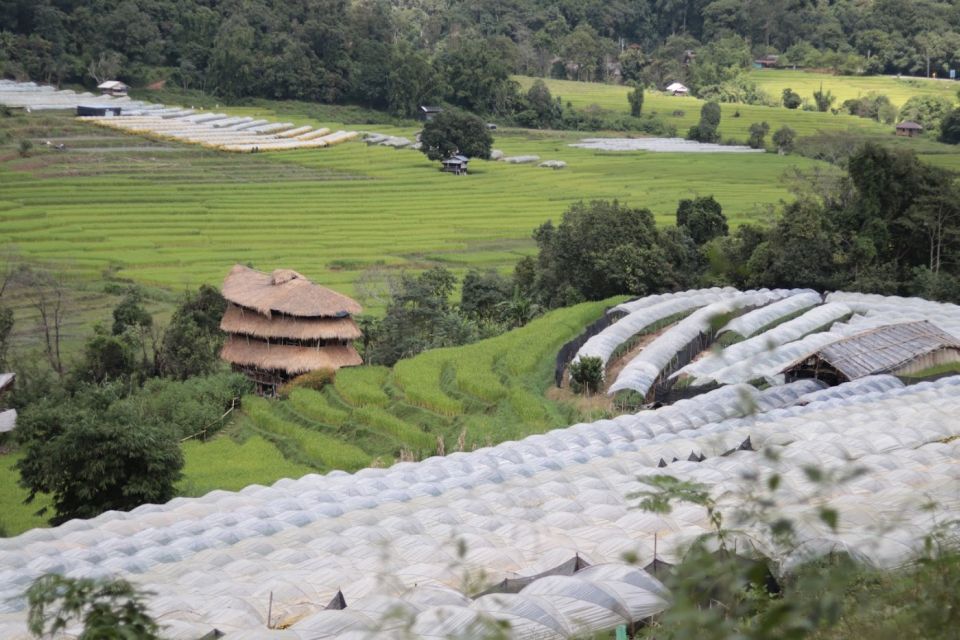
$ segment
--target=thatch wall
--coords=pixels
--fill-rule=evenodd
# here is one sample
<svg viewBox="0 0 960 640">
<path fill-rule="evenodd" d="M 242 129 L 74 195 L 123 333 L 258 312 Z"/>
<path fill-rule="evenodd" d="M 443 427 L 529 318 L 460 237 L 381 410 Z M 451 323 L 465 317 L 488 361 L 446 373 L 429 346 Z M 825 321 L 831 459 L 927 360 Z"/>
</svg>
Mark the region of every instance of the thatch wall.
<svg viewBox="0 0 960 640">
<path fill-rule="evenodd" d="M 276 314 L 271 318 L 251 310 L 246 310 L 229 302 L 220 325 L 221 330 L 227 333 L 245 335 L 261 338 L 303 340 L 356 340 L 362 336 L 362 332 L 351 317 L 335 318 L 299 318 Z"/>
<path fill-rule="evenodd" d="M 352 346 L 301 347 L 285 345 L 271 345 L 259 340 L 230 336 L 226 341 L 221 351 L 221 358 L 233 364 L 248 367 L 254 367 L 264 370 L 282 371 L 291 376 L 319 369 L 338 369 L 345 366 L 359 366 L 363 360 Z"/>
<path fill-rule="evenodd" d="M 223 295 L 230 302 L 256 311 L 268 317 L 274 313 L 313 318 L 325 317 L 336 318 L 362 313 L 362 308 L 355 300 L 314 283 L 295 271 L 278 269 L 269 275 L 239 264 L 233 267 L 223 283 Z"/>
</svg>

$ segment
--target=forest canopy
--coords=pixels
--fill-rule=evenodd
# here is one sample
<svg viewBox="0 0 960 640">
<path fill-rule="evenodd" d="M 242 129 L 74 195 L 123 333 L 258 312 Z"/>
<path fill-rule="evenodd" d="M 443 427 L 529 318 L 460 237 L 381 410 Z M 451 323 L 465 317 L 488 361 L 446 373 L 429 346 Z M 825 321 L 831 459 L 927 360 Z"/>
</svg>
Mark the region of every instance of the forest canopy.
<svg viewBox="0 0 960 640">
<path fill-rule="evenodd" d="M 390 2 L 386 0 L 300 0 L 281 2 L 257 0 L 0 0 L 0 71 L 4 76 L 56 83 L 80 83 L 89 86 L 114 77 L 139 85 L 165 80 L 185 89 L 198 89 L 227 98 L 253 96 L 358 103 L 411 116 L 417 104 L 442 99 L 476 112 L 503 113 L 515 89 L 507 77 L 511 73 L 589 80 L 641 81 L 655 85 L 678 78 L 720 96 L 753 58 L 776 53 L 778 65 L 825 68 L 845 73 L 945 74 L 960 63 L 960 12 L 955 1 L 901 0 L 810 2 L 806 0 L 588 0 L 577 2 L 550 0 L 470 0 Z"/>
</svg>

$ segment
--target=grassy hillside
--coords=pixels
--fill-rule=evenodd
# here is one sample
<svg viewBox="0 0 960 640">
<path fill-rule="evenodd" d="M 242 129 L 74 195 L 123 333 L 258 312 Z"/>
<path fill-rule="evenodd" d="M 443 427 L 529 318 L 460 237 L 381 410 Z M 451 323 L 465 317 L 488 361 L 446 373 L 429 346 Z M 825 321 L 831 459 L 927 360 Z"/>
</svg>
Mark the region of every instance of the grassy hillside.
<svg viewBox="0 0 960 640">
<path fill-rule="evenodd" d="M 398 459 L 420 459 L 442 452 L 473 449 L 571 424 L 582 416 L 572 407 L 548 399 L 545 394 L 553 379 L 555 356 L 561 345 L 578 335 L 584 328 L 623 297 L 555 310 L 514 331 L 470 345 L 429 351 L 398 363 L 394 368 L 364 367 L 340 370 L 335 383 L 319 391 L 298 388 L 283 402 L 247 396 L 243 402 L 243 413 L 224 432 L 207 442 L 189 441 L 182 445 L 186 464 L 178 488 L 180 495 L 199 496 L 215 489 L 236 490 L 251 484 L 269 485 L 281 478 L 339 469 L 354 470 L 370 465 L 388 466 Z M 39 498 L 36 505 L 22 505 L 27 493 L 17 485 L 19 474 L 14 468 L 18 453 L 0 453 L 0 530 L 11 536 L 46 522 L 34 512 L 49 501 Z"/>
</svg>

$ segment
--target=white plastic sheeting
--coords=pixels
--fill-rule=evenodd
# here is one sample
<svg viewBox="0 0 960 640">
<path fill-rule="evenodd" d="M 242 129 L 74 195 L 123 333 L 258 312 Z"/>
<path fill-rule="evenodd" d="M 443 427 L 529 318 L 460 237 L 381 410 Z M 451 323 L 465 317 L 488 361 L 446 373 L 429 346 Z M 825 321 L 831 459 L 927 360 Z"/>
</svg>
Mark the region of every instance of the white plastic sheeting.
<svg viewBox="0 0 960 640">
<path fill-rule="evenodd" d="M 656 301 L 635 310 L 590 338 L 585 343 L 578 351 L 572 362 L 578 361 L 582 357 L 599 357 L 605 366 L 617 348 L 645 329 L 672 316 L 691 311 L 733 295 L 716 292 L 708 292 L 695 295 L 673 297 L 663 300 Z"/>
<path fill-rule="evenodd" d="M 740 382 L 754 379 L 753 368 L 759 370 L 766 357 L 780 362 L 775 356 L 776 348 L 798 340 L 810 333 L 828 326 L 835 321 L 851 314 L 852 310 L 847 305 L 840 303 L 829 303 L 811 309 L 798 317 L 783 323 L 761 334 L 734 344 L 718 352 L 709 354 L 687 365 L 674 374 L 674 378 L 680 375 L 694 376 L 694 384 L 703 384 L 713 380 L 719 380 L 714 374 L 729 367 L 736 367 L 738 371 L 746 371 L 750 372 L 734 381 Z M 810 342 L 817 343 L 819 339 L 814 339 Z"/>
<path fill-rule="evenodd" d="M 790 296 L 761 308 L 752 311 L 733 319 L 717 333 L 734 332 L 747 339 L 761 329 L 780 319 L 801 311 L 821 304 L 822 298 L 820 294 L 809 289 L 792 291 Z"/>
<path fill-rule="evenodd" d="M 790 295 L 786 290 L 759 290 L 734 294 L 700 309 L 685 318 L 656 338 L 625 366 L 608 390 L 609 395 L 628 388 L 644 396 L 648 392 L 662 372 L 677 355 L 679 351 L 703 334 L 714 332 L 713 324 L 717 316 L 724 315 L 739 309 L 762 306 Z"/>
<path fill-rule="evenodd" d="M 612 313 L 622 313 L 629 314 L 647 307 L 651 305 L 670 300 L 709 294 L 720 296 L 729 296 L 741 293 L 735 287 L 714 287 L 709 288 L 657 294 L 640 298 L 636 300 L 626 302 L 616 306 L 609 311 Z"/>
<path fill-rule="evenodd" d="M 928 320 L 942 329 L 956 336 L 960 336 L 960 307 L 949 303 L 941 303 L 918 298 L 844 292 L 832 292 L 825 297 L 827 302 L 842 302 L 858 313 L 881 315 L 889 319 L 890 323 L 920 320 Z"/>
<path fill-rule="evenodd" d="M 960 381 L 959 377 L 904 388 L 833 398 L 800 406 L 790 403 L 819 387 L 812 380 L 760 392 L 745 386 L 727 387 L 661 410 L 561 430 L 488 449 L 349 474 L 312 475 L 233 493 L 218 491 L 199 498 L 141 507 L 128 514 L 112 513 L 0 541 L 0 638 L 25 638 L 23 602 L 17 598 L 33 576 L 56 570 L 74 576 L 118 573 L 154 592 L 148 603 L 173 637 L 194 638 L 216 627 L 232 638 L 353 638 L 376 629 L 377 637 L 394 638 L 409 624 L 419 637 L 436 637 L 489 620 L 506 620 L 520 637 L 566 638 L 595 632 L 666 607 L 667 596 L 651 577 L 618 563 L 625 552 L 636 553 L 641 567 L 653 559 L 653 538 L 656 534 L 660 560 L 676 561 L 689 541 L 710 529 L 702 508 L 682 504 L 666 515 L 637 511 L 627 496 L 646 487 L 637 477 L 665 473 L 707 485 L 725 513 L 733 513 L 758 483 L 743 474 L 781 474 L 776 500 L 797 525 L 799 549 L 777 549 L 761 527 L 744 528 L 757 546 L 786 566 L 810 555 L 841 549 L 872 565 L 891 568 L 911 558 L 938 517 L 960 510 L 960 442 L 939 443 L 960 433 Z M 576 555 L 597 566 L 569 577 L 539 579 L 515 596 L 489 595 L 471 601 L 461 589 L 482 574 L 485 585 L 506 577 L 538 574 Z M 849 484 L 825 489 L 812 484 L 802 467 L 849 468 L 852 461 L 867 471 Z M 828 529 L 803 506 L 812 491 L 841 513 L 838 531 Z M 746 451 L 723 456 L 748 438 L 755 448 L 772 447 L 778 461 Z M 340 587 L 349 606 L 343 611 L 321 610 Z M 266 630 L 267 602 L 273 592 L 273 624 L 290 627 L 277 633 Z M 765 399 L 779 407 L 763 413 L 749 413 Z M 703 463 L 684 461 L 690 450 L 707 456 Z M 939 512 L 927 512 L 926 502 L 935 502 Z"/>
</svg>

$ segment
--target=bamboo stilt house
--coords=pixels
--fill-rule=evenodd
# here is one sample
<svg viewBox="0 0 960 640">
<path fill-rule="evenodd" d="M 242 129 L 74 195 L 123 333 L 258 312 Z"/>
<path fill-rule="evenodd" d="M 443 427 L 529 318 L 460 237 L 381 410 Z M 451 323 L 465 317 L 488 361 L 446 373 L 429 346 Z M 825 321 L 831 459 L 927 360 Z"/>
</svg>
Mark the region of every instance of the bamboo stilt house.
<svg viewBox="0 0 960 640">
<path fill-rule="evenodd" d="M 294 270 L 278 269 L 269 274 L 236 264 L 223 282 L 223 294 L 228 303 L 220 327 L 228 335 L 220 356 L 254 381 L 261 394 L 273 395 L 278 387 L 295 376 L 318 369 L 331 369 L 362 364 L 362 359 L 351 344 L 362 335 L 352 316 L 363 309 L 353 299 L 316 284 Z"/>
</svg>

